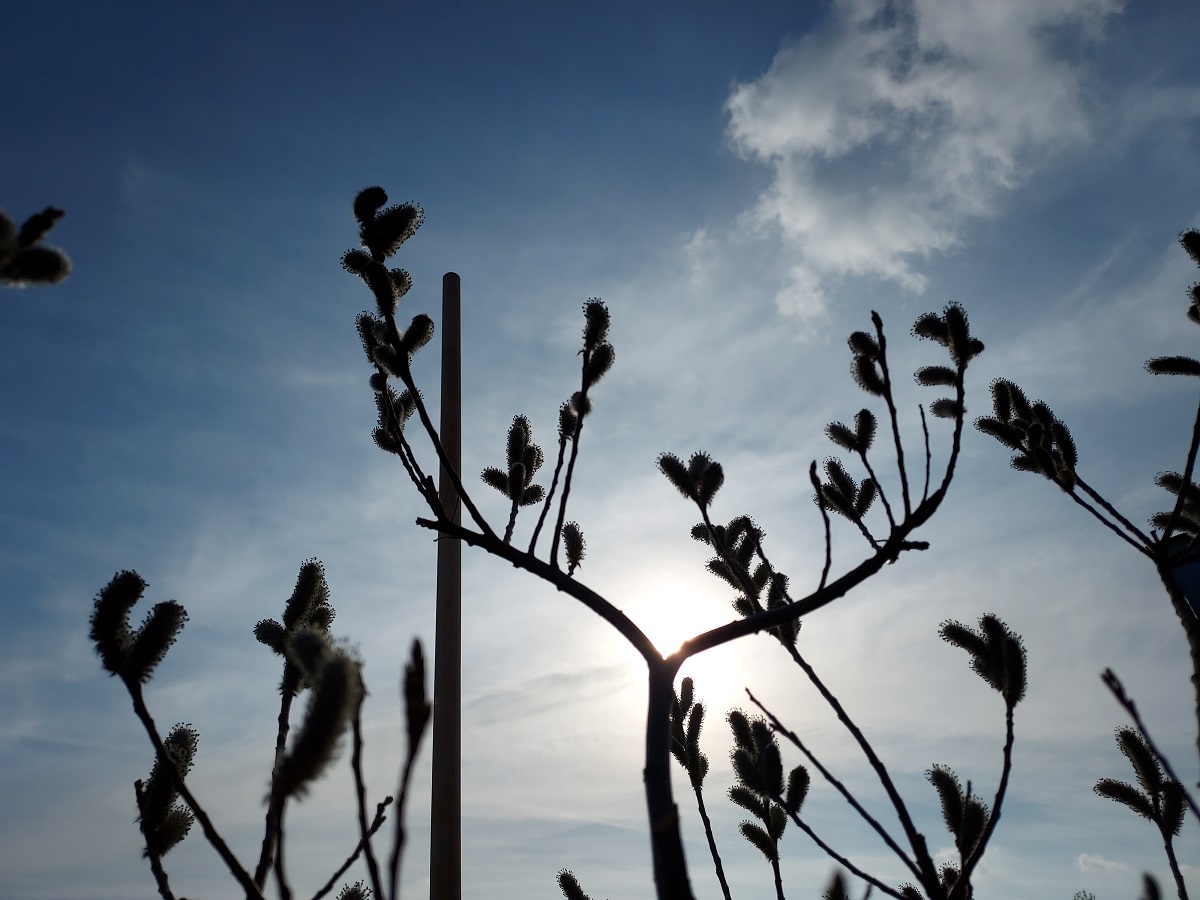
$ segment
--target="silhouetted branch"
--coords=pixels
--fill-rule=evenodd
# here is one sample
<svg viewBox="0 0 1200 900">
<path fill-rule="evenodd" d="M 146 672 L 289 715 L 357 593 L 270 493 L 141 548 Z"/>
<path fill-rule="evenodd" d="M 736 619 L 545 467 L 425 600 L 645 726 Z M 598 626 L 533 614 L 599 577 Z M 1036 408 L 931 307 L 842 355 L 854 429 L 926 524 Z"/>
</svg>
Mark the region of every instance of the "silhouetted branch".
<svg viewBox="0 0 1200 900">
<path fill-rule="evenodd" d="M 888 409 L 894 443 L 898 471 L 901 484 L 905 518 L 911 514 L 911 504 L 902 438 L 898 421 L 897 411 L 892 392 L 892 384 L 886 356 L 886 337 L 884 333 L 882 319 L 874 309 L 871 313 L 871 319 L 876 331 L 879 351 L 877 356 L 883 383 L 883 395 Z"/>
<path fill-rule="evenodd" d="M 1200 405 L 1198 405 L 1197 412 L 1194 422 L 1192 435 L 1183 476 L 1183 486 L 1190 484 L 1194 472 L 1198 449 L 1200 449 Z M 1186 490 L 1180 489 L 1162 538 L 1165 541 L 1170 539 L 1185 504 Z"/>
<path fill-rule="evenodd" d="M 925 464 L 924 475 L 924 482 L 922 494 L 922 502 L 928 499 L 928 495 L 931 476 L 931 457 L 930 438 L 924 405 L 920 404 L 918 407 L 924 441 Z"/>
<path fill-rule="evenodd" d="M 248 900 L 264 900 L 262 893 L 217 831 L 210 818 L 181 777 L 174 762 L 166 751 L 153 719 L 144 701 L 141 684 L 122 675 L 122 679 L 132 699 L 135 714 L 142 723 L 156 751 L 159 763 L 169 775 L 176 791 L 200 824 L 206 838 L 221 858 L 233 876 L 245 891 Z"/>
<path fill-rule="evenodd" d="M 286 808 L 281 805 L 277 830 L 274 869 L 280 900 L 291 900 L 291 889 L 286 877 L 284 857 L 285 842 L 284 819 Z"/>
<path fill-rule="evenodd" d="M 705 830 L 706 838 L 717 876 L 725 900 L 731 900 L 731 894 L 724 870 L 723 864 L 718 849 L 712 827 L 703 798 L 702 790 L 698 785 L 693 785 L 693 791 L 696 797 L 698 810 Z"/>
<path fill-rule="evenodd" d="M 828 770 L 795 733 L 789 729 L 747 689 L 749 698 L 768 718 L 774 729 L 785 737 L 805 755 L 826 780 L 871 827 L 918 880 L 925 880 L 922 870 L 933 871 L 932 859 L 921 860 L 920 856 L 925 847 L 924 840 L 911 821 L 907 809 L 895 788 L 888 772 L 856 726 L 851 721 L 835 698 L 830 704 L 839 718 L 858 742 L 895 808 L 909 840 L 918 856 L 918 861 L 914 861 L 898 844 L 878 821 L 870 815 L 848 788 Z M 817 679 L 814 683 L 828 702 L 832 696 Z"/>
<path fill-rule="evenodd" d="M 162 865 L 161 855 L 153 851 L 148 841 L 146 855 L 160 895 L 163 900 L 175 900 L 174 896 L 170 889 L 167 875 Z M 140 779 L 134 782 L 135 799 L 140 819 L 144 822 L 146 818 L 145 807 L 143 797 L 143 783 Z"/>
<path fill-rule="evenodd" d="M 832 565 L 831 524 L 828 511 L 823 503 L 817 502 L 822 517 L 824 530 L 824 547 L 825 551 L 823 567 L 818 587 L 818 592 L 825 588 Z M 810 466 L 810 480 L 813 485 L 816 497 L 820 499 L 821 487 L 817 472 L 816 462 L 814 460 Z M 894 528 L 890 509 L 888 507 L 888 517 Z M 883 498 L 882 488 L 880 489 L 881 501 Z M 865 454 L 862 455 L 865 463 Z"/>
<path fill-rule="evenodd" d="M 1128 696 L 1122 683 L 1112 669 L 1106 668 L 1100 676 L 1102 681 L 1133 721 L 1141 737 L 1162 766 L 1168 777 L 1180 784 L 1185 802 L 1195 818 L 1200 822 L 1200 809 L 1191 793 L 1184 786 L 1184 781 L 1178 777 L 1167 758 L 1155 743 L 1144 723 L 1133 699 Z"/>
<path fill-rule="evenodd" d="M 1074 479 L 1077 486 L 1081 489 L 1118 522 L 1137 540 L 1129 542 L 1145 553 L 1151 544 L 1151 539 L 1122 514 L 1107 500 L 1076 474 Z"/>
<path fill-rule="evenodd" d="M 981 860 L 1000 818 L 1012 766 L 1012 752 L 1014 741 L 1014 704 L 1006 704 L 1006 737 L 1003 752 L 1002 772 L 986 826 L 978 842 L 967 859 L 963 861 L 958 884 L 963 885 L 963 892 L 951 891 L 951 898 L 960 897 L 969 898 L 972 873 Z"/>
<path fill-rule="evenodd" d="M 286 750 L 286 742 L 290 727 L 290 710 L 294 696 L 290 691 L 282 690 L 280 711 L 277 720 L 277 731 L 275 751 L 272 767 L 272 790 L 269 796 L 263 840 L 254 878 L 255 883 L 261 890 L 264 885 L 272 863 L 281 805 L 286 799 L 274 790 L 275 771 L 284 757 Z M 284 684 L 288 681 L 288 667 L 294 665 L 289 661 L 285 660 Z"/>
<path fill-rule="evenodd" d="M 351 866 L 362 852 L 369 846 L 370 839 L 379 829 L 386 820 L 385 810 L 393 801 L 392 796 L 388 796 L 377 804 L 374 818 L 365 835 L 361 837 L 356 848 L 339 868 L 313 897 L 312 900 L 320 900 L 330 892 L 338 881 Z M 377 892 L 376 896 L 382 898 L 386 896 L 381 892 Z"/>
<path fill-rule="evenodd" d="M 818 835 L 797 813 L 789 812 L 789 817 L 823 852 L 859 878 L 865 881 L 870 885 L 878 888 L 887 895 L 903 900 L 903 896 L 897 891 L 855 865 L 847 858 L 835 850 Z M 865 897 L 869 897 L 870 887 Z"/>
<path fill-rule="evenodd" d="M 360 689 L 351 721 L 352 725 L 353 745 L 351 763 L 354 779 L 358 820 L 361 839 L 357 848 L 340 871 L 345 871 L 353 861 L 360 851 L 364 854 L 375 897 L 384 898 L 379 869 L 371 844 L 371 836 L 382 823 L 381 813 L 392 797 L 378 804 L 375 821 L 369 828 L 366 818 L 366 790 L 362 768 L 362 753 L 363 749 L 361 712 L 366 695 L 366 689 L 359 673 Z"/>
</svg>

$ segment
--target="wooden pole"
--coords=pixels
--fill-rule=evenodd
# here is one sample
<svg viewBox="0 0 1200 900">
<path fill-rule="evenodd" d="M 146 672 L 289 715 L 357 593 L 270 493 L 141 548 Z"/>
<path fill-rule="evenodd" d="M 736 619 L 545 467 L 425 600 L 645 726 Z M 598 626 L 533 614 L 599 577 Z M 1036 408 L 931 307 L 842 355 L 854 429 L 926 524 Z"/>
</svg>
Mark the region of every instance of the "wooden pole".
<svg viewBox="0 0 1200 900">
<path fill-rule="evenodd" d="M 461 542 L 457 539 L 441 534 L 438 541 L 433 702 L 433 741 L 430 862 L 430 900 L 461 900 L 461 781 L 460 770 L 461 744 Z M 460 279 L 456 273 L 446 273 L 443 279 L 441 402 L 441 439 L 448 459 L 455 470 L 461 472 L 461 342 Z M 457 525 L 460 520 L 460 501 L 444 468 L 440 472 L 439 499 L 449 518 Z"/>
</svg>

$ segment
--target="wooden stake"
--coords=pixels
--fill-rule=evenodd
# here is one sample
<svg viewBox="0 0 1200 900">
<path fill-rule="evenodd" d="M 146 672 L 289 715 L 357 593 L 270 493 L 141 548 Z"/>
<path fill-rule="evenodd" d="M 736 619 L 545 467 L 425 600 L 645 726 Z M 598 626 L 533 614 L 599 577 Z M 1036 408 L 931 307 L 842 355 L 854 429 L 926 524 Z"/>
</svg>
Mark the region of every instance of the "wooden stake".
<svg viewBox="0 0 1200 900">
<path fill-rule="evenodd" d="M 461 900 L 461 712 L 461 544 L 458 539 L 440 534 L 438 543 L 433 701 L 433 745 L 430 864 L 430 900 Z M 440 435 L 447 457 L 456 471 L 461 471 L 461 344 L 460 279 L 456 273 L 446 273 L 443 279 L 441 402 Z M 460 522 L 460 501 L 444 468 L 440 471 L 439 500 L 454 524 Z"/>
</svg>

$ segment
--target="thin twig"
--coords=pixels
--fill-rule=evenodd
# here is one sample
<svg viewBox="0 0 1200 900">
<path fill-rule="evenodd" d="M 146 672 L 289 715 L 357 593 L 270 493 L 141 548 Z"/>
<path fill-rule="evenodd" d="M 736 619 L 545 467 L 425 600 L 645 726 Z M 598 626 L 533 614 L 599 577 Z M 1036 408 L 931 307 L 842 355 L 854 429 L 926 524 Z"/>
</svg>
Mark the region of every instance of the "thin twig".
<svg viewBox="0 0 1200 900">
<path fill-rule="evenodd" d="M 404 819 L 406 808 L 408 791 L 419 746 L 419 740 L 408 748 L 407 756 L 401 775 L 395 817 L 393 848 L 389 864 L 389 896 L 393 900 L 398 900 L 399 895 L 397 890 L 402 852 L 406 841 L 406 831 Z"/>
<path fill-rule="evenodd" d="M 701 817 L 710 851 L 714 864 L 717 877 L 722 890 L 724 900 L 731 900 L 731 894 L 717 846 L 711 824 L 702 795 L 702 788 L 697 784 L 693 783 L 693 791 L 697 800 L 698 811 Z"/>
<path fill-rule="evenodd" d="M 274 864 L 274 870 L 278 889 L 281 900 L 291 900 L 291 890 L 286 878 L 284 858 L 284 808 L 281 804 L 281 810 L 278 822 L 276 841 L 276 848 Z"/>
<path fill-rule="evenodd" d="M 320 900 L 330 892 L 337 882 L 355 861 L 369 842 L 369 837 L 374 835 L 386 820 L 384 813 L 388 805 L 394 801 L 390 794 L 377 804 L 374 819 L 367 833 L 367 837 L 361 837 L 357 847 L 321 889 L 313 896 L 312 900 Z M 376 896 L 383 898 L 382 893 Z"/>
<path fill-rule="evenodd" d="M 753 704 L 763 711 L 768 718 L 776 732 L 783 735 L 805 755 L 830 785 L 834 787 L 855 810 L 872 828 L 892 851 L 909 869 L 918 880 L 922 877 L 919 867 L 903 850 L 878 821 L 870 815 L 844 784 L 826 768 L 797 735 L 789 729 L 747 689 L 746 692 Z"/>
<path fill-rule="evenodd" d="M 831 524 L 829 515 L 824 503 L 821 498 L 820 483 L 817 473 L 817 465 L 814 460 L 810 466 L 810 479 L 816 492 L 817 503 L 823 519 L 825 553 L 824 564 L 818 588 L 818 592 L 825 588 L 831 568 L 832 560 L 831 535 Z M 888 511 L 889 520 L 891 520 L 890 507 Z"/>
<path fill-rule="evenodd" d="M 170 889 L 167 875 L 162 865 L 161 855 L 150 851 L 151 843 L 147 840 L 146 855 L 160 895 L 165 900 L 175 900 L 174 896 Z M 143 781 L 137 779 L 134 784 L 136 806 L 139 812 L 139 820 L 141 824 L 144 838 L 148 819 L 144 805 Z"/>
<path fill-rule="evenodd" d="M 1119 528 L 1073 490 L 1067 490 L 1068 495 L 1079 505 L 1087 511 L 1102 524 L 1137 551 L 1153 559 L 1153 553 L 1147 547 L 1140 544 Z M 1082 484 L 1077 479 L 1077 483 Z"/>
<path fill-rule="evenodd" d="M 1144 545 L 1148 547 L 1152 545 L 1152 540 L 1123 515 L 1105 498 L 1084 481 L 1076 475 L 1075 483 L 1099 505 L 1112 516 Z"/>
<path fill-rule="evenodd" d="M 207 813 L 188 787 L 173 760 L 167 752 L 144 700 L 141 683 L 121 676 L 132 699 L 135 713 L 143 725 L 156 751 L 157 757 L 172 780 L 173 786 L 200 824 L 206 838 L 221 858 L 235 879 L 245 891 L 248 900 L 263 900 L 263 895 L 251 877 L 234 855 L 216 829 Z"/>
<path fill-rule="evenodd" d="M 367 823 L 366 816 L 366 791 L 362 767 L 362 756 L 363 746 L 361 713 L 366 694 L 366 689 L 360 671 L 358 675 L 360 689 L 352 720 L 353 746 L 351 764 L 354 778 L 358 819 L 361 838 L 359 848 L 365 855 L 368 870 L 375 896 L 383 899 L 382 884 L 378 865 L 372 849 L 370 838 L 372 832 Z"/>
<path fill-rule="evenodd" d="M 906 519 L 912 512 L 903 447 L 886 355 L 886 339 L 881 318 L 877 312 L 872 311 L 871 317 L 877 333 L 879 352 L 877 359 L 881 370 L 883 385 L 883 394 L 889 413 L 895 447 L 897 464 L 901 483 L 904 508 Z"/>
<path fill-rule="evenodd" d="M 884 508 L 889 522 L 889 529 L 894 529 L 896 524 L 893 512 L 881 482 L 870 463 L 868 457 L 866 450 L 859 450 L 859 456 L 869 476 L 874 481 L 880 501 Z M 815 475 L 815 460 L 812 467 Z"/>
<path fill-rule="evenodd" d="M 407 354 L 401 350 L 402 344 L 396 324 L 394 313 L 388 312 L 384 317 L 389 339 L 401 361 L 399 376 L 413 399 L 418 416 L 443 469 L 448 475 L 456 493 L 480 530 L 488 535 L 493 533 L 491 527 L 476 507 L 464 487 L 460 475 L 451 464 L 446 450 L 433 423 L 423 399 L 415 384 L 411 371 Z"/>
<path fill-rule="evenodd" d="M 255 883 L 261 890 L 265 885 L 271 866 L 280 807 L 285 800 L 274 791 L 276 773 L 286 751 L 286 742 L 290 726 L 290 710 L 294 696 L 289 690 L 281 690 L 281 706 L 277 721 L 277 731 L 272 772 L 272 789 L 267 809 L 263 840 L 254 878 Z M 285 661 L 281 687 L 286 687 L 291 677 L 295 675 L 293 662 Z"/>
<path fill-rule="evenodd" d="M 1187 487 L 1191 482 L 1200 443 L 1200 404 L 1198 406 L 1183 477 L 1183 484 L 1177 498 L 1163 535 L 1164 542 L 1170 538 L 1178 521 L 1185 503 L 1185 495 Z"/>
<path fill-rule="evenodd" d="M 1001 775 L 988 821 L 975 847 L 967 859 L 963 861 L 958 881 L 950 894 L 951 898 L 970 897 L 970 876 L 981 860 L 1001 816 L 1001 812 L 1012 767 L 1012 752 L 1014 741 L 1014 704 L 1006 704 L 1006 734 Z M 963 885 L 963 892 L 959 894 L 958 885 Z"/>
<path fill-rule="evenodd" d="M 1102 681 L 1114 696 L 1117 701 L 1132 719 L 1140 735 L 1163 767 L 1169 778 L 1178 783 L 1183 791 L 1185 801 L 1195 818 L 1200 822 L 1200 811 L 1195 800 L 1173 769 L 1169 761 L 1153 740 L 1140 716 L 1135 703 L 1126 693 L 1123 685 L 1113 670 L 1106 668 L 1100 677 Z"/>
<path fill-rule="evenodd" d="M 931 474 L 931 459 L 930 438 L 924 406 L 920 404 L 918 406 L 924 440 L 925 460 L 925 465 L 924 484 L 922 496 L 922 503 L 928 498 Z"/>
<path fill-rule="evenodd" d="M 557 567 L 557 556 L 565 520 L 567 506 L 580 445 L 581 434 L 590 406 L 588 398 L 588 386 L 585 376 L 592 351 L 585 347 L 581 354 L 581 386 L 579 394 L 581 398 L 574 431 L 571 442 L 572 446 L 565 476 L 563 480 L 563 489 L 558 511 L 549 558 L 551 566 Z"/>
<path fill-rule="evenodd" d="M 538 517 L 536 525 L 533 531 L 528 549 L 529 554 L 534 555 L 537 542 L 556 493 L 565 458 L 565 450 L 568 437 L 564 434 L 560 434 L 558 455 L 550 486 Z"/>
<path fill-rule="evenodd" d="M 815 831 L 796 813 L 789 813 L 791 820 L 830 857 L 849 870 L 856 876 L 874 886 L 890 896 L 903 900 L 903 895 L 855 865 L 820 838 Z"/>
</svg>

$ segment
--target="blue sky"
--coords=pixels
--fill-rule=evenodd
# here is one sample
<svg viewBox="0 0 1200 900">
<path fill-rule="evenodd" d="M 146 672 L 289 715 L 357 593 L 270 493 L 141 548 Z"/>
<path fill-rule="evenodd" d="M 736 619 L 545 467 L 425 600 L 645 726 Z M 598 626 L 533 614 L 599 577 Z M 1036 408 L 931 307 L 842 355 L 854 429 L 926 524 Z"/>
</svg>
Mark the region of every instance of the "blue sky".
<svg viewBox="0 0 1200 900">
<path fill-rule="evenodd" d="M 991 378 L 1012 377 L 1073 427 L 1085 476 L 1139 523 L 1164 506 L 1152 475 L 1183 464 L 1194 396 L 1187 385 L 1143 373 L 1146 357 L 1194 351 L 1183 310 L 1196 271 L 1174 242 L 1179 229 L 1200 224 L 1198 7 L 1097 1 L 743 3 L 361 5 L 8 3 L 0 6 L 0 205 L 18 219 L 53 203 L 69 212 L 51 235 L 75 262 L 66 284 L 0 295 L 0 568 L 5 626 L 0 637 L 0 894 L 12 898 L 154 897 L 133 822 L 132 786 L 153 758 L 120 686 L 104 677 L 86 638 L 92 598 L 117 569 L 136 568 L 151 584 L 148 600 L 180 599 L 192 620 L 148 691 L 159 724 L 191 721 L 202 735 L 192 783 L 240 854 L 255 853 L 273 738 L 276 662 L 250 635 L 256 620 L 279 615 L 302 559 L 324 560 L 338 614 L 334 631 L 359 645 L 368 684 L 368 773 L 373 796 L 393 790 L 402 724 L 394 685 L 413 635 L 432 643 L 433 542 L 412 520 L 424 512 L 401 469 L 370 442 L 374 411 L 353 320 L 371 299 L 337 262 L 355 240 L 349 201 L 368 183 L 424 205 L 428 221 L 398 257 L 416 280 L 404 308 L 436 315 L 441 273 L 459 271 L 464 289 L 464 473 L 500 463 L 510 417 L 525 412 L 545 446 L 574 378 L 581 303 L 600 295 L 612 308 L 617 364 L 598 389 L 572 508 L 590 544 L 581 576 L 666 644 L 728 620 L 729 600 L 687 533 L 694 515 L 653 467 L 658 452 L 710 451 L 727 471 L 716 515 L 753 514 L 795 586 L 815 583 L 823 550 L 806 467 L 831 453 L 823 425 L 852 416 L 864 400 L 848 376 L 845 336 L 881 312 L 902 369 L 939 361 L 906 335 L 918 314 L 961 301 L 988 350 L 967 375 L 971 415 L 986 412 Z M 924 769 L 945 762 L 989 795 L 998 771 L 1004 711 L 936 627 L 994 611 L 1026 638 L 1031 696 L 1018 710 L 1014 787 L 978 882 L 988 896 L 1133 898 L 1143 868 L 1166 875 L 1152 827 L 1090 791 L 1098 776 L 1128 777 L 1110 732 L 1125 721 L 1096 676 L 1115 667 L 1187 779 L 1196 775 L 1185 643 L 1152 571 L 1045 483 L 1010 470 L 1001 447 L 970 432 L 951 499 L 923 536 L 933 544 L 805 623 L 800 643 L 887 760 L 935 848 L 949 847 Z M 640 767 L 644 664 L 592 614 L 504 566 L 467 553 L 464 574 L 464 895 L 556 898 L 555 872 L 570 867 L 595 898 L 650 895 Z M 878 806 L 857 751 L 768 637 L 713 651 L 685 666 L 708 705 L 709 801 L 736 897 L 766 895 L 770 870 L 738 834 L 722 715 L 751 688 Z M 343 765 L 290 816 L 295 886 L 315 891 L 353 842 L 350 783 Z M 862 863 L 899 882 L 897 866 L 831 792 L 814 789 L 808 817 Z M 224 869 L 197 832 L 167 858 L 173 882 L 187 896 L 227 896 Z M 788 833 L 782 869 L 794 896 L 817 896 L 833 866 L 797 832 Z M 411 812 L 405 897 L 425 897 L 428 747 Z M 720 896 L 694 813 L 684 827 L 697 897 Z M 1195 891 L 1200 871 L 1194 822 L 1179 843 Z M 419 357 L 418 378 L 437 397 L 436 345 Z M 837 562 L 850 566 L 862 548 L 848 529 L 836 537 Z M 481 484 L 476 495 L 495 518 L 505 509 Z M 923 392 L 905 384 L 909 425 Z"/>
</svg>

